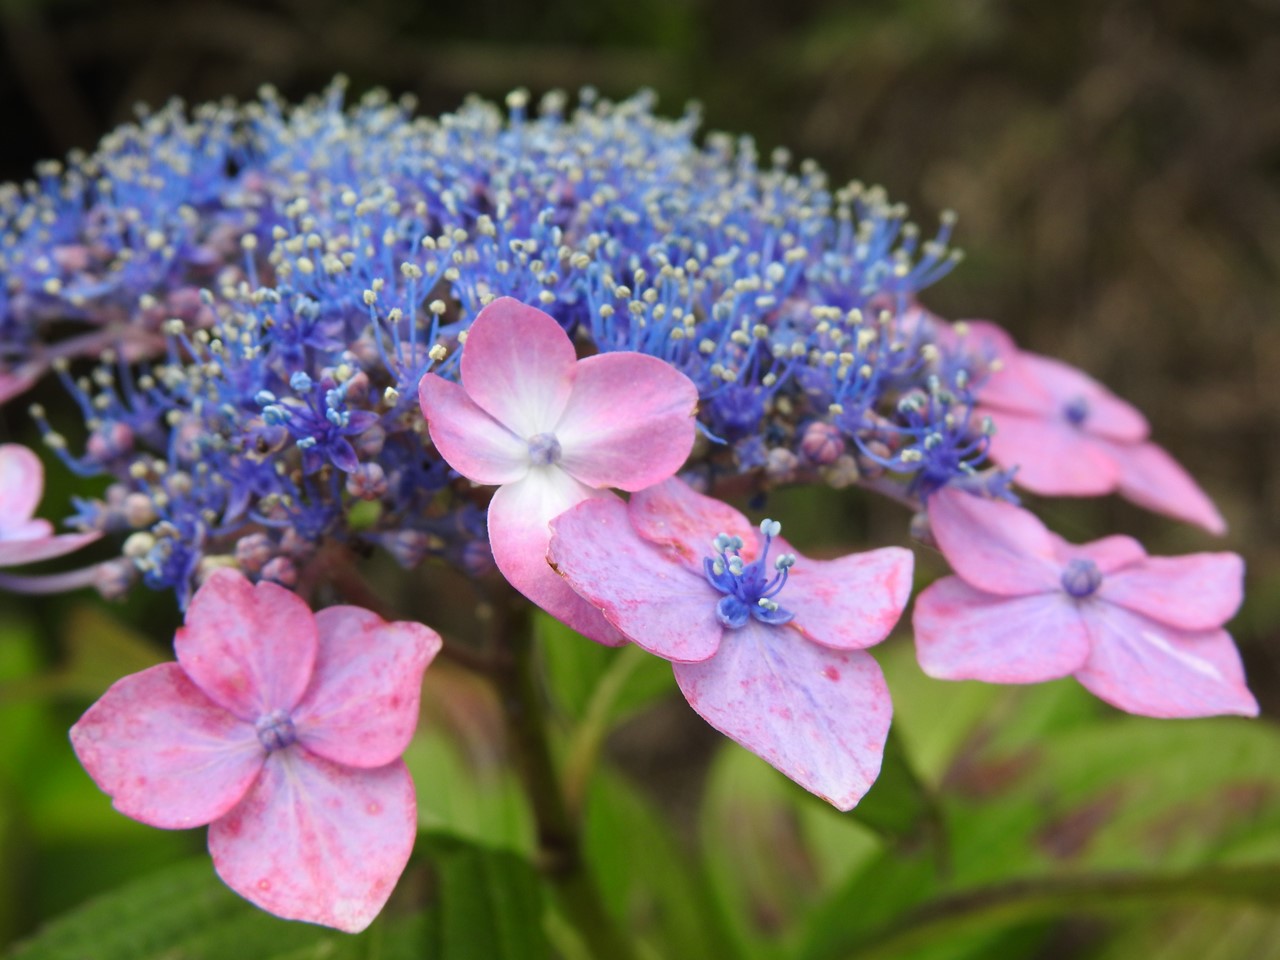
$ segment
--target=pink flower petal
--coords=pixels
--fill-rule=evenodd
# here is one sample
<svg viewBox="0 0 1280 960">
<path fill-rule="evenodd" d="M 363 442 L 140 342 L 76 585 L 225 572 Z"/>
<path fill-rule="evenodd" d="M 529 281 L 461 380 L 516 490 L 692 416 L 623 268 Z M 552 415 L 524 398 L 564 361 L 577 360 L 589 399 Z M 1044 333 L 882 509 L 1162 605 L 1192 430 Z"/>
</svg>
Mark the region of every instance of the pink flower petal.
<svg viewBox="0 0 1280 960">
<path fill-rule="evenodd" d="M 534 467 L 522 480 L 500 487 L 494 494 L 488 511 L 488 530 L 495 563 L 509 582 L 525 596 L 575 630 L 592 639 L 608 645 L 620 645 L 626 640 L 597 610 L 572 590 L 546 561 L 550 536 L 549 521 L 583 500 L 615 496 L 607 491 L 598 491 L 579 483 L 557 466 Z"/>
<path fill-rule="evenodd" d="M 971 585 L 985 592 L 1003 595 L 1019 595 L 1059 589 L 1061 568 L 1056 558 L 1055 538 L 1032 513 L 1008 503 L 983 499 L 956 489 L 944 488 L 929 497 L 927 508 L 931 531 L 942 552 L 956 573 Z"/>
<path fill-rule="evenodd" d="M 1077 545 L 1071 544 L 1055 535 L 1054 539 L 1057 546 L 1056 553 L 1060 567 L 1065 568 L 1070 560 L 1079 558 L 1092 560 L 1101 573 L 1105 575 L 1142 562 L 1147 559 L 1146 551 L 1138 541 L 1125 535 L 1113 535 L 1083 544 Z"/>
<path fill-rule="evenodd" d="M 36 562 L 61 556 L 75 551 L 90 543 L 97 541 L 102 535 L 99 531 L 80 534 L 71 534 L 31 539 L 0 539 L 0 567 L 12 566 Z M 38 529 L 50 529 L 40 520 Z"/>
<path fill-rule="evenodd" d="M 251 724 L 274 710 L 290 711 L 298 703 L 311 679 L 318 640 L 314 617 L 306 603 L 289 590 L 267 581 L 255 586 L 239 573 L 226 568 L 214 571 L 194 595 L 187 610 L 185 625 L 178 630 L 174 642 L 178 661 L 193 681 L 215 702 Z"/>
<path fill-rule="evenodd" d="M 932 584 L 917 597 L 913 617 L 917 658 L 925 674 L 945 680 L 980 680 L 992 683 L 1036 683 L 1067 676 L 1079 668 L 1089 654 L 1089 637 L 1075 602 L 1063 591 L 1020 597 L 1004 597 L 978 591 L 957 577 L 946 577 Z"/>
<path fill-rule="evenodd" d="M 1223 535 L 1228 527 L 1218 509 L 1185 469 L 1163 449 L 1152 442 L 1134 445 L 1108 444 L 1106 449 L 1117 465 L 1119 492 L 1123 497 L 1144 508 L 1199 526 L 1215 535 Z"/>
<path fill-rule="evenodd" d="M 1244 564 L 1240 556 L 1230 553 L 1201 553 L 1179 557 L 1150 557 L 1143 562 L 1104 577 L 1098 594 L 1100 598 L 1184 631 L 1191 632 L 1216 629 L 1234 616 L 1243 599 Z"/>
<path fill-rule="evenodd" d="M 433 374 L 426 374 L 419 384 L 419 400 L 433 442 L 441 455 L 454 470 L 476 483 L 485 484 L 502 484 L 518 480 L 527 473 L 530 464 L 527 438 L 518 438 L 478 406 L 461 386 Z"/>
<path fill-rule="evenodd" d="M 11 371 L 0 371 L 0 407 L 32 387 L 47 368 L 47 363 L 40 361 L 31 361 Z"/>
<path fill-rule="evenodd" d="M 993 461 L 1005 469 L 1018 467 L 1015 482 L 1026 489 L 1047 496 L 1098 496 L 1114 491 L 1119 481 L 1119 469 L 1102 442 L 1063 421 L 1047 420 L 996 410 L 980 408 L 979 413 L 990 414 L 997 430 L 990 442 L 989 453 Z"/>
<path fill-rule="evenodd" d="M 1062 416 L 1066 406 L 1074 401 L 1083 401 L 1087 412 L 1081 428 L 1090 433 L 1121 442 L 1133 443 L 1143 441 L 1149 435 L 1149 426 L 1145 418 L 1135 407 L 1118 397 L 1097 381 L 1080 370 L 1053 358 L 1021 351 L 1011 365 L 1017 364 L 1031 380 L 1040 384 L 1055 399 L 1057 416 Z"/>
<path fill-rule="evenodd" d="M 1112 604 L 1101 602 L 1082 606 L 1093 647 L 1086 664 L 1075 674 L 1078 680 L 1096 696 L 1129 713 L 1155 717 L 1196 717 L 1223 714 L 1258 715 L 1258 705 L 1245 684 L 1242 664 L 1231 638 L 1225 631 L 1184 632 Z"/>
<path fill-rule="evenodd" d="M 441 647 L 440 635 L 422 624 L 411 622 L 387 622 L 368 610 L 352 606 L 336 606 L 323 609 L 315 615 L 319 639 L 312 684 L 291 714 L 300 743 L 311 752 L 343 765 L 366 768 L 382 766 L 402 756 L 417 726 L 423 671 Z"/>
<path fill-rule="evenodd" d="M 546 313 L 508 297 L 501 297 L 482 309 L 469 329 L 461 360 L 461 381 L 473 401 L 497 421 L 523 439 L 554 430 L 569 400 L 577 357 L 572 343 L 556 321 Z"/>
<path fill-rule="evenodd" d="M 801 557 L 789 572 L 787 583 L 775 600 L 796 615 L 792 625 L 813 642 L 835 649 L 861 649 L 878 643 L 888 635 L 900 617 L 910 596 L 912 585 L 913 554 L 906 549 L 889 547 L 827 561 Z M 788 549 L 786 543 L 779 542 L 776 546 L 781 553 Z"/>
<path fill-rule="evenodd" d="M 871 656 L 861 651 L 835 651 L 807 642 L 790 626 L 772 627 L 752 621 L 742 628 L 728 633 L 715 656 L 700 663 L 674 663 L 676 680 L 691 706 L 715 728 L 759 756 L 805 788 L 845 811 L 853 807 L 869 788 L 879 772 L 893 708 L 881 670 Z"/>
<path fill-rule="evenodd" d="M 127 816 L 153 826 L 172 829 L 196 827 L 217 819 L 237 804 L 256 780 L 266 755 L 253 727 L 215 704 L 192 683 L 177 663 L 163 663 L 123 678 L 112 685 L 72 728 L 69 736 L 78 758 L 99 788 L 112 797 L 114 807 Z"/>
<path fill-rule="evenodd" d="M 669 478 L 683 465 L 691 450 L 695 433 L 694 414 L 698 399 L 697 388 L 688 377 L 661 359 L 636 353 L 621 352 L 596 355 L 577 363 L 573 391 L 555 432 L 564 452 L 561 466 L 574 477 L 592 487 L 614 487 L 633 492 Z"/>
<path fill-rule="evenodd" d="M 44 484 L 43 465 L 35 453 L 26 447 L 18 444 L 0 444 L 0 539 L 7 539 L 10 528 L 19 526 L 33 516 L 42 496 Z"/>
<path fill-rule="evenodd" d="M 416 804 L 413 783 L 401 760 L 375 769 L 354 769 L 330 763 L 297 746 L 271 753 L 258 783 L 237 807 L 209 827 L 208 845 L 217 873 L 229 887 L 261 908 L 283 918 L 321 924 L 354 933 L 366 928 L 385 904 L 409 858 L 416 835 Z"/>
<path fill-rule="evenodd" d="M 740 537 L 745 542 L 741 554 L 746 561 L 753 559 L 758 549 L 758 529 L 739 512 L 723 502 L 698 493 L 677 477 L 633 494 L 629 502 L 629 517 L 637 532 L 646 540 L 672 549 L 686 565 L 701 574 L 704 559 L 713 555 L 712 542 L 719 533 Z"/>
<path fill-rule="evenodd" d="M 627 506 L 616 499 L 585 501 L 553 520 L 548 559 L 573 590 L 599 610 L 626 637 L 653 654 L 674 661 L 699 661 L 710 657 L 717 650 L 724 630 L 715 613 L 721 595 L 701 574 L 690 569 L 668 551 L 640 538 L 630 523 Z"/>
</svg>

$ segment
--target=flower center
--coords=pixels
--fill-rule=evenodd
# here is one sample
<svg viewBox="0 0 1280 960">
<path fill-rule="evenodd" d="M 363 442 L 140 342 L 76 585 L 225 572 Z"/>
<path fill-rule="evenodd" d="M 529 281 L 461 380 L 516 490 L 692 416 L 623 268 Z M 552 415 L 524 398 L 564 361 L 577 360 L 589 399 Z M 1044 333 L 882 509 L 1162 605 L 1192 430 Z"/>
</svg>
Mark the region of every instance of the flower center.
<svg viewBox="0 0 1280 960">
<path fill-rule="evenodd" d="M 1094 561 L 1083 558 L 1076 558 L 1069 561 L 1061 576 L 1061 583 L 1065 591 L 1074 598 L 1082 599 L 1094 594 L 1102 583 L 1102 575 Z"/>
<path fill-rule="evenodd" d="M 796 563 L 795 554 L 783 554 L 772 565 L 773 577 L 767 579 L 767 558 L 772 539 L 781 531 L 780 523 L 766 519 L 759 525 L 764 541 L 760 557 L 751 563 L 745 563 L 739 554 L 744 544 L 741 538 L 720 533 L 712 543 L 716 556 L 703 560 L 706 579 L 724 596 L 717 602 L 716 615 L 722 625 L 731 629 L 742 628 L 752 618 L 767 624 L 782 625 L 793 619 L 794 614 L 779 605 L 774 599 L 786 583 L 789 569 Z"/>
<path fill-rule="evenodd" d="M 289 715 L 284 710 L 276 710 L 259 718 L 255 725 L 255 729 L 259 740 L 263 747 L 269 752 L 286 748 L 293 744 L 297 738 L 295 727 Z"/>
<path fill-rule="evenodd" d="M 1077 396 L 1068 402 L 1063 409 L 1063 413 L 1067 421 L 1073 425 L 1078 427 L 1083 425 L 1088 417 L 1089 411 L 1088 403 L 1083 396 Z"/>
<path fill-rule="evenodd" d="M 533 464 L 539 466 L 547 466 L 556 464 L 560 461 L 562 454 L 561 446 L 556 436 L 552 433 L 538 433 L 528 439 L 528 447 L 530 458 Z"/>
</svg>

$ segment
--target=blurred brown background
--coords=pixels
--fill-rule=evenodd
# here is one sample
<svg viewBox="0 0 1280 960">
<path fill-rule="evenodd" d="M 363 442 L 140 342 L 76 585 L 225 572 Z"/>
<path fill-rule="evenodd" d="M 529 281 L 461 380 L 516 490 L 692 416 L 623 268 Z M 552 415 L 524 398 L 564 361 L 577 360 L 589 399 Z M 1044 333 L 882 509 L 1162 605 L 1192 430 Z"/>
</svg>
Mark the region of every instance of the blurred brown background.
<svg viewBox="0 0 1280 960">
<path fill-rule="evenodd" d="M 926 301 L 945 316 L 991 317 L 1010 328 L 1024 346 L 1080 365 L 1147 412 L 1157 438 L 1188 466 L 1223 509 L 1233 529 L 1224 543 L 1114 501 L 1043 506 L 1050 523 L 1073 540 L 1117 529 L 1140 536 L 1154 552 L 1233 548 L 1249 560 L 1249 603 L 1233 627 L 1266 710 L 1280 715 L 1280 187 L 1280 5 L 1276 0 L 1038 3 L 961 0 L 843 3 L 814 0 L 672 0 L 422 3 L 405 0 L 200 0 L 175 4 L 156 0 L 5 0 L 0 7 L 0 96 L 5 124 L 0 144 L 0 180 L 23 178 L 36 160 L 93 144 L 140 100 L 246 98 L 268 80 L 294 99 L 316 90 L 342 70 L 357 93 L 377 84 L 417 95 L 425 112 L 449 110 L 468 92 L 498 98 L 513 87 L 575 89 L 587 83 L 614 97 L 651 85 L 672 114 L 691 96 L 703 102 L 708 127 L 753 134 L 766 151 L 779 144 L 820 161 L 836 180 L 876 181 L 910 205 L 927 231 L 944 207 L 960 213 L 958 238 L 969 257 Z"/>
</svg>

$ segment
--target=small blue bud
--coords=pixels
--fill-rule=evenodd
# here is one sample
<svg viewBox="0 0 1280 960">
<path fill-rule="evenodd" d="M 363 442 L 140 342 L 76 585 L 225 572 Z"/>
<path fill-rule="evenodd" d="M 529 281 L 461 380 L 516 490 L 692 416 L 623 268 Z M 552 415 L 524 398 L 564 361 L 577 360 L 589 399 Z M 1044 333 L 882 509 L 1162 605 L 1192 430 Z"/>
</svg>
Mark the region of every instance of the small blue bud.
<svg viewBox="0 0 1280 960">
<path fill-rule="evenodd" d="M 309 375 L 304 371 L 297 371 L 290 377 L 290 385 L 293 390 L 300 393 L 309 392 L 312 388 L 313 382 Z"/>
</svg>

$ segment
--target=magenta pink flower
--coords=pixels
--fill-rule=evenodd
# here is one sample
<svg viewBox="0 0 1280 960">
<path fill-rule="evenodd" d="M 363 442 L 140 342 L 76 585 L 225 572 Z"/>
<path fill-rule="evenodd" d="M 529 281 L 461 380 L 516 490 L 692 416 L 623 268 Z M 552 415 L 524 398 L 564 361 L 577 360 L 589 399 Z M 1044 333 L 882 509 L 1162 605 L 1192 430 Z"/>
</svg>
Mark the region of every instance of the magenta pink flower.
<svg viewBox="0 0 1280 960">
<path fill-rule="evenodd" d="M 1242 599 L 1243 561 L 1233 553 L 1203 553 L 1179 557 L 1149 557 L 1138 542 L 1120 535 L 1076 546 L 1052 534 L 1031 513 L 1010 504 L 985 500 L 949 488 L 932 495 L 927 507 L 935 540 L 957 575 L 940 579 L 917 597 L 914 618 L 918 659 L 926 674 L 943 679 L 974 679 L 997 683 L 1031 683 L 1072 675 L 1096 696 L 1129 713 L 1160 717 L 1188 717 L 1227 713 L 1255 715 L 1259 709 L 1245 682 L 1239 655 L 1223 624 L 1233 616 Z"/>
<path fill-rule="evenodd" d="M 855 805 L 878 775 L 891 717 L 891 703 L 881 670 L 864 648 L 882 641 L 898 620 L 911 591 L 912 554 L 900 548 L 887 548 L 823 562 L 796 556 L 777 535 L 781 526 L 768 519 L 757 528 L 731 507 L 697 493 L 676 478 L 634 494 L 627 505 L 615 499 L 586 501 L 552 521 L 549 560 L 570 586 L 599 610 L 625 637 L 651 653 L 672 661 L 677 682 L 692 707 L 713 726 L 812 792 L 845 811 Z"/>
<path fill-rule="evenodd" d="M 437 633 L 415 622 L 388 623 L 361 607 L 334 606 L 315 614 L 292 592 L 266 581 L 254 586 L 239 573 L 216 570 L 193 597 L 175 641 L 177 662 L 158 665 L 117 681 L 71 730 L 73 747 L 88 773 L 122 813 L 150 825 L 173 829 L 209 825 L 208 845 L 217 873 L 233 890 L 272 914 L 356 932 L 365 928 L 380 911 L 408 860 L 417 831 L 414 786 L 401 757 L 416 727 L 422 673 L 441 645 Z"/>
<path fill-rule="evenodd" d="M 42 496 L 44 483 L 43 467 L 38 457 L 26 447 L 15 444 L 0 444 L 0 567 L 13 566 L 57 557 L 68 553 L 98 539 L 102 534 L 95 532 L 81 534 L 55 535 L 52 526 L 47 520 L 35 518 L 34 514 Z"/>
<path fill-rule="evenodd" d="M 420 400 L 433 443 L 452 468 L 477 484 L 498 484 L 487 514 L 490 543 L 497 566 L 512 585 L 540 606 L 586 636 L 612 645 L 623 641 L 616 631 L 547 567 L 548 521 L 570 507 L 589 498 L 612 497 L 607 487 L 636 491 L 670 477 L 685 461 L 693 444 L 697 388 L 687 377 L 659 358 L 628 352 L 604 353 L 579 361 L 570 339 L 551 316 L 508 297 L 486 305 L 471 326 L 461 357 L 461 385 L 430 374 L 420 382 Z"/>
</svg>

